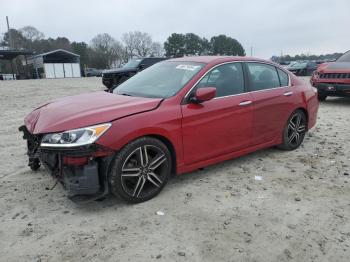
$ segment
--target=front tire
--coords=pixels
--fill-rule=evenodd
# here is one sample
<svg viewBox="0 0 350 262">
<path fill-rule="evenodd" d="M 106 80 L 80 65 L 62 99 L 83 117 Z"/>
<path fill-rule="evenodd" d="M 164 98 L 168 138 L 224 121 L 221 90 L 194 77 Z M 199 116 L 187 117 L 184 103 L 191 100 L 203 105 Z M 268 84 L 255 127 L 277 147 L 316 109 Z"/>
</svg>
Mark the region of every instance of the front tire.
<svg viewBox="0 0 350 262">
<path fill-rule="evenodd" d="M 32 158 L 34 159 L 30 159 L 29 162 L 28 166 L 29 166 L 32 171 L 36 171 L 40 168 L 41 164 L 40 165 L 40 160 L 36 158 Z"/>
<path fill-rule="evenodd" d="M 325 101 L 327 97 L 327 95 L 322 93 L 318 93 L 318 100 L 321 101 Z"/>
<path fill-rule="evenodd" d="M 294 150 L 298 148 L 300 146 L 304 139 L 306 133 L 307 127 L 307 119 L 305 113 L 301 110 L 296 110 L 289 118 L 284 129 L 283 134 L 283 142 L 279 147 L 280 149 L 287 150 Z"/>
<path fill-rule="evenodd" d="M 119 196 L 128 202 L 137 203 L 146 201 L 158 195 L 165 185 L 170 177 L 172 164 L 170 152 L 166 146 L 160 140 L 150 137 L 142 137 L 126 145 L 117 155 L 109 175 L 109 182 L 111 191 L 114 195 Z"/>
</svg>

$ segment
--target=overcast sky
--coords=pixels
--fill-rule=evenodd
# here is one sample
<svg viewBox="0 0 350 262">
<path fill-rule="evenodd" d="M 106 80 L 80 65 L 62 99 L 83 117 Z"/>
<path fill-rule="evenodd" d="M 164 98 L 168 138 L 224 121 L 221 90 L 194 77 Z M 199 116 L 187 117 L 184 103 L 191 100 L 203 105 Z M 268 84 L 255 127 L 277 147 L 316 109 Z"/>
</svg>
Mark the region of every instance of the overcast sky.
<svg viewBox="0 0 350 262">
<path fill-rule="evenodd" d="M 5 15 L 9 16 L 11 28 L 18 28 L 28 25 L 32 25 L 44 33 L 46 37 L 53 37 L 64 36 L 73 41 L 84 41 L 88 43 L 97 33 L 107 33 L 119 40 L 124 32 L 137 30 L 150 33 L 156 41 L 164 42 L 172 32 L 183 33 L 192 32 L 206 38 L 220 34 L 225 34 L 234 38 L 241 42 L 246 51 L 250 56 L 250 47 L 253 46 L 253 56 L 264 58 L 269 58 L 273 55 L 290 54 L 310 53 L 315 54 L 339 52 L 350 50 L 350 0 L 245 0 L 241 1 L 233 0 L 93 0 L 0 0 L 0 33 L 5 32 L 6 26 Z"/>
</svg>

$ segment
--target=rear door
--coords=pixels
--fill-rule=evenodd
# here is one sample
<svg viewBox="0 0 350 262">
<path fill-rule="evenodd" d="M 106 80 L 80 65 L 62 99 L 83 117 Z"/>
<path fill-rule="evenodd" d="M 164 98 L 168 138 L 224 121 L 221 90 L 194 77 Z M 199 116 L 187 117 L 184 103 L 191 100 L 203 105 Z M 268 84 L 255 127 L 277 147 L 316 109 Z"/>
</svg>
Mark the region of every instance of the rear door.
<svg viewBox="0 0 350 262">
<path fill-rule="evenodd" d="M 270 142 L 274 140 L 279 136 L 282 136 L 282 131 L 287 120 L 290 108 L 293 103 L 292 99 L 293 93 L 290 83 L 289 77 L 283 70 L 279 69 L 272 65 L 258 62 L 248 62 L 245 64 L 249 81 L 249 91 L 251 91 L 253 102 L 253 129 L 252 144 L 256 145 Z"/>
<path fill-rule="evenodd" d="M 182 125 L 183 137 L 183 144 L 185 160 L 185 164 L 191 164 L 209 159 L 248 147 L 251 143 L 252 123 L 252 107 L 251 102 L 252 98 L 250 94 L 246 92 L 242 63 L 229 63 L 217 67 L 211 70 L 196 86 L 193 90 L 193 94 L 197 88 L 206 87 L 215 87 L 217 90 L 216 98 L 199 104 L 187 103 L 181 106 L 183 117 Z"/>
</svg>

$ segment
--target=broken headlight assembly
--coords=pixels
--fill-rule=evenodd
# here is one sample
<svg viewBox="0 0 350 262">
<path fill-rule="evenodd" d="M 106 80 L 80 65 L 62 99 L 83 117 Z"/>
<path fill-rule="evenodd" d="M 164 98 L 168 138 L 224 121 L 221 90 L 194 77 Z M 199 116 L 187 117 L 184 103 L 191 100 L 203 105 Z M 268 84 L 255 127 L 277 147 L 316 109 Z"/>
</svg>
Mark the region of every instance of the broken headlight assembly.
<svg viewBox="0 0 350 262">
<path fill-rule="evenodd" d="M 44 135 L 41 141 L 41 147 L 76 147 L 81 146 L 88 145 L 93 143 L 109 129 L 111 125 L 110 123 L 103 124 L 76 129 L 57 133 L 53 133 Z"/>
</svg>

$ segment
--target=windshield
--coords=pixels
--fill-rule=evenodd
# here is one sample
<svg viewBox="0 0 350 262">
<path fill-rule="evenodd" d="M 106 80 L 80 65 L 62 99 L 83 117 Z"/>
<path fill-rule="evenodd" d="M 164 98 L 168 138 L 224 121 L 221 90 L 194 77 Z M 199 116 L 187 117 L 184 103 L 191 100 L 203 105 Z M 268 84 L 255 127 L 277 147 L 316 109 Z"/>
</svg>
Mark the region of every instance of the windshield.
<svg viewBox="0 0 350 262">
<path fill-rule="evenodd" d="M 337 62 L 350 62 L 350 51 L 349 51 L 345 53 L 339 58 L 338 58 Z"/>
<path fill-rule="evenodd" d="M 128 61 L 123 67 L 124 68 L 137 68 L 139 65 L 142 59 L 132 59 Z"/>
<path fill-rule="evenodd" d="M 158 98 L 167 98 L 173 96 L 180 90 L 203 68 L 204 64 L 191 62 L 174 62 L 168 61 L 156 64 L 137 74 L 120 85 L 115 89 L 113 93 L 117 94 L 134 96 Z"/>
</svg>

